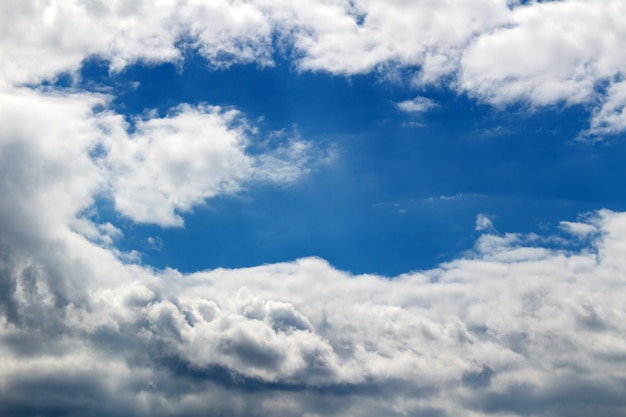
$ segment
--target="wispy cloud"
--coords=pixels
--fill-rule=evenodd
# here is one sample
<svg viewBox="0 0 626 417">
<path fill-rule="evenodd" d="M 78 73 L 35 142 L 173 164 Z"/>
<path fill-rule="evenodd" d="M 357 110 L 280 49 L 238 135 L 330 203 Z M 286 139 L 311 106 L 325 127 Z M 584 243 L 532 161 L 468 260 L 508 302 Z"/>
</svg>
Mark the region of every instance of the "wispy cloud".
<svg viewBox="0 0 626 417">
<path fill-rule="evenodd" d="M 482 213 L 476 217 L 475 228 L 476 231 L 480 231 L 493 230 L 494 226 L 492 220 L 486 215 Z"/>
<path fill-rule="evenodd" d="M 426 97 L 417 96 L 415 98 L 396 103 L 396 107 L 402 111 L 411 114 L 420 114 L 438 106 L 438 104 L 432 100 Z"/>
</svg>

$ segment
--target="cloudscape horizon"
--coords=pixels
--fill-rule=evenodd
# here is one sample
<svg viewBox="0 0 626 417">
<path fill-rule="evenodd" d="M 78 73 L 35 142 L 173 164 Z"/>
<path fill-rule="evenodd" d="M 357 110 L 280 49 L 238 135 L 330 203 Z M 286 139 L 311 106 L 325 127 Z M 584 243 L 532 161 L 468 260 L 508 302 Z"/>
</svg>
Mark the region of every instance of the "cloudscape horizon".
<svg viewBox="0 0 626 417">
<path fill-rule="evenodd" d="M 13 416 L 576 416 L 626 416 L 626 168 L 626 3 L 619 0 L 523 1 L 519 0 L 433 1 L 324 0 L 40 1 L 3 0 L 0 9 L 0 415 Z"/>
</svg>

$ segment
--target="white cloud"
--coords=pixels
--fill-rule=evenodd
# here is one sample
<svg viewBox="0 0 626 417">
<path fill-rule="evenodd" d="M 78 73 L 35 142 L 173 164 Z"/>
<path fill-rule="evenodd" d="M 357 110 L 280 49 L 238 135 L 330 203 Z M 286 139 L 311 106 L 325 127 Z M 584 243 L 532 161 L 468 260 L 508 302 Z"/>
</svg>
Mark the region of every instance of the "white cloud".
<svg viewBox="0 0 626 417">
<path fill-rule="evenodd" d="M 475 230 L 478 231 L 492 230 L 494 228 L 492 220 L 486 215 L 482 213 L 478 215 L 477 214 L 475 225 Z"/>
<path fill-rule="evenodd" d="M 136 222 L 155 223 L 164 226 L 179 226 L 184 223 L 178 212 L 185 212 L 213 196 L 238 192 L 247 182 L 291 183 L 309 171 L 311 165 L 318 162 L 323 155 L 309 143 L 300 139 L 292 139 L 284 145 L 253 155 L 246 152 L 253 129 L 238 111 L 222 109 L 218 107 L 181 105 L 162 118 L 157 117 L 136 121 L 134 132 L 130 135 L 111 136 L 105 147 L 106 154 L 100 163 L 109 173 L 116 209 Z"/>
<path fill-rule="evenodd" d="M 583 405 L 591 412 L 620 414 L 626 407 L 621 386 L 625 373 L 619 365 L 626 354 L 625 322 L 626 278 L 622 253 L 626 235 L 626 215 L 604 211 L 591 221 L 603 231 L 588 249 L 576 252 L 524 246 L 525 236 L 483 236 L 471 258 L 459 258 L 435 269 L 389 278 L 366 275 L 352 276 L 314 258 L 246 269 L 205 271 L 185 276 L 173 270 L 140 273 L 136 266 L 116 266 L 128 279 L 90 290 L 80 305 L 74 293 L 67 291 L 68 304 L 50 303 L 36 306 L 49 317 L 62 316 L 60 322 L 33 320 L 37 313 L 28 282 L 33 280 L 40 289 L 49 281 L 46 267 L 38 260 L 39 273 L 14 275 L 16 290 L 10 297 L 16 303 L 17 319 L 6 321 L 0 336 L 5 362 L 0 374 L 5 388 L 0 407 L 14 402 L 27 408 L 18 390 L 61 389 L 51 385 L 53 374 L 68 384 L 82 384 L 75 394 L 86 401 L 106 398 L 96 409 L 107 416 L 115 413 L 106 407 L 129 410 L 136 415 L 197 415 L 198 410 L 243 415 L 272 411 L 280 416 L 313 411 L 342 416 L 347 410 L 360 415 L 400 415 L 434 409 L 443 415 L 486 415 L 502 411 L 514 415 L 557 416 L 563 401 L 577 402 L 580 390 L 587 392 Z M 87 278 L 106 262 L 116 263 L 115 258 L 85 259 Z M 81 406 L 60 396 L 54 406 L 77 411 Z M 35 354 L 22 356 L 25 342 Z M 268 403 L 257 396 L 260 391 L 273 400 Z M 38 408 L 53 406 L 37 399 Z M 512 399 L 522 395 L 525 406 Z M 56 331 L 52 343 L 45 335 Z"/>
<path fill-rule="evenodd" d="M 591 134 L 617 133 L 623 129 L 623 85 L 612 78 L 623 72 L 623 3 L 572 0 L 511 7 L 503 1 L 459 2 L 157 2 L 1 2 L 0 179 L 0 414 L 142 415 L 508 415 L 559 416 L 576 410 L 589 415 L 625 414 L 626 300 L 626 214 L 602 211 L 586 222 L 564 222 L 561 227 L 590 239 L 579 252 L 542 246 L 535 236 L 483 234 L 472 252 L 436 268 L 392 278 L 368 275 L 354 276 L 315 258 L 245 269 L 204 271 L 188 275 L 131 263 L 137 254 L 122 254 L 113 246 L 122 233 L 111 224 L 95 224 L 86 213 L 98 195 L 110 193 L 122 213 L 134 220 L 169 225 L 181 224 L 180 213 L 216 194 L 234 192 L 253 181 L 291 182 L 308 169 L 315 151 L 298 138 L 275 150 L 252 154 L 245 149 L 251 137 L 244 118 L 234 111 L 207 106 L 178 106 L 167 116 L 138 120 L 133 134 L 120 114 L 91 109 L 107 105 L 108 97 L 91 93 L 50 91 L 14 87 L 78 69 L 85 56 L 101 55 L 117 70 L 136 60 L 178 61 L 178 40 L 194 45 L 217 66 L 253 60 L 269 65 L 272 34 L 281 34 L 278 43 L 293 42 L 300 68 L 343 74 L 361 73 L 390 66 L 421 67 L 416 83 L 432 82 L 459 71 L 458 88 L 496 105 L 524 99 L 534 105 L 594 102 L 596 82 L 608 81 L 607 95 L 592 119 Z M 478 216 L 477 228 L 490 227 L 490 219 Z"/>
<path fill-rule="evenodd" d="M 590 134 L 595 135 L 617 134 L 624 131 L 622 109 L 626 103 L 619 87 L 626 60 L 619 43 L 626 36 L 625 3 L 619 0 L 573 0 L 554 2 L 532 2 L 522 5 L 518 2 L 501 0 L 472 2 L 388 2 L 368 1 L 344 2 L 298 2 L 297 6 L 286 6 L 275 2 L 271 8 L 278 30 L 289 34 L 298 53 L 299 64 L 302 69 L 328 71 L 335 74 L 356 74 L 375 70 L 384 74 L 399 67 L 413 69 L 413 82 L 418 86 L 447 82 L 453 88 L 497 106 L 521 103 L 534 107 L 561 104 L 568 105 L 585 104 L 596 108 L 591 120 Z M 606 94 L 598 88 L 608 85 Z M 605 102 L 601 107 L 596 107 L 598 102 Z"/>
<path fill-rule="evenodd" d="M 92 105 L 105 103 L 105 97 L 88 94 L 61 95 L 23 89 L 4 93 L 0 147 L 3 177 L 0 210 L 0 350 L 2 354 L 0 406 L 1 414 L 67 412 L 104 415 L 200 415 L 208 412 L 235 415 L 299 415 L 308 412 L 323 415 L 401 415 L 430 412 L 445 415 L 561 415 L 563 401 L 577 403 L 591 413 L 619 415 L 626 409 L 622 382 L 626 374 L 620 365 L 626 355 L 626 260 L 626 214 L 602 211 L 582 223 L 565 222 L 562 226 L 576 233 L 598 230 L 579 252 L 541 247 L 538 237 L 513 234 L 481 236 L 472 252 L 431 270 L 391 278 L 368 275 L 353 276 L 315 258 L 243 269 L 205 271 L 189 274 L 132 264 L 108 244 L 122 237 L 114 226 L 90 224 L 81 214 L 97 194 L 115 182 L 110 173 L 125 171 L 112 146 L 134 140 L 147 155 L 166 129 L 190 135 L 198 120 L 231 140 L 218 143 L 230 150 L 239 131 L 228 133 L 225 111 L 200 107 L 180 109 L 168 118 L 148 119 L 132 138 L 119 114 L 91 111 Z M 97 145 L 109 150 L 94 160 L 89 153 Z M 182 124 L 180 116 L 193 120 Z"/>
<path fill-rule="evenodd" d="M 587 131 L 582 133 L 586 136 L 601 136 L 620 133 L 626 130 L 626 81 L 620 81 L 610 85 L 608 89 L 607 94 L 601 106 L 595 110 L 591 120 L 590 127 Z"/>
<path fill-rule="evenodd" d="M 9 105 L 3 109 L 2 119 L 7 121 L 3 132 L 6 157 L 14 159 L 5 163 L 7 183 L 16 189 L 15 194 L 38 190 L 37 198 L 44 202 L 49 194 L 58 196 L 54 207 L 49 208 L 49 217 L 62 212 L 54 221 L 64 225 L 72 221 L 76 230 L 80 229 L 90 238 L 110 242 L 111 236 L 105 225 L 95 226 L 72 218 L 76 213 L 89 207 L 95 193 L 113 195 L 116 210 L 135 221 L 155 223 L 164 226 L 182 225 L 182 219 L 177 212 L 184 212 L 216 195 L 237 192 L 250 181 L 261 182 L 286 183 L 296 180 L 324 155 L 302 139 L 293 139 L 283 146 L 254 155 L 247 154 L 251 133 L 245 120 L 236 110 L 223 110 L 217 107 L 181 105 L 164 118 L 155 117 L 136 121 L 134 133 L 129 134 L 127 125 L 121 116 L 108 112 L 92 113 L 95 104 L 106 105 L 106 97 L 90 94 L 71 94 L 41 93 L 22 89 L 5 91 L 2 99 Z M 24 166 L 14 166 L 24 156 L 36 152 L 50 154 L 45 161 L 50 167 L 33 162 L 34 172 Z M 42 183 L 63 175 L 68 176 L 68 182 L 49 187 Z M 24 189 L 24 181 L 32 181 L 32 185 Z M 94 149 L 98 150 L 93 158 L 89 155 Z"/>
<path fill-rule="evenodd" d="M 145 240 L 149 248 L 156 251 L 161 251 L 163 247 L 163 240 L 158 236 L 154 237 L 149 237 Z"/>
<path fill-rule="evenodd" d="M 473 35 L 490 29 L 506 21 L 508 12 L 506 1 L 481 1 L 470 4 L 460 1 L 443 3 L 424 1 L 405 2 L 401 1 L 358 1 L 354 2 L 334 1 L 317 2 L 309 1 L 295 3 L 285 2 L 272 2 L 266 5 L 279 29 L 288 33 L 292 37 L 295 48 L 303 54 L 300 60 L 300 68 L 329 71 L 338 74 L 351 74 L 368 72 L 382 65 L 417 66 L 425 65 L 424 78 L 432 78 L 430 71 L 451 70 L 461 48 L 472 39 Z"/>
<path fill-rule="evenodd" d="M 597 227 L 592 224 L 586 223 L 577 222 L 561 221 L 559 226 L 566 231 L 576 236 L 585 237 L 598 232 Z"/>
<path fill-rule="evenodd" d="M 420 114 L 425 112 L 433 108 L 438 106 L 436 102 L 426 97 L 417 96 L 413 99 L 405 100 L 396 104 L 397 108 L 404 112 L 411 114 Z"/>
<path fill-rule="evenodd" d="M 92 114 L 91 107 L 105 98 L 87 94 L 60 95 L 17 89 L 3 97 L 1 147 L 3 173 L 2 200 L 0 283 L 2 287 L 0 344 L 4 360 L 0 372 L 2 414 L 60 409 L 81 413 L 86 402 L 99 415 L 196 415 L 202 411 L 239 415 L 316 413 L 327 415 L 398 415 L 433 410 L 449 415 L 484 414 L 497 410 L 515 415 L 530 414 L 509 398 L 521 394 L 534 415 L 559 415 L 563 398 L 575 402 L 579 391 L 586 390 L 585 407 L 594 412 L 620 414 L 625 406 L 620 383 L 626 375 L 618 365 L 626 354 L 624 335 L 626 215 L 606 211 L 573 229 L 596 228 L 600 231 L 586 249 L 576 253 L 525 245 L 523 235 L 482 236 L 470 258 L 459 258 L 436 269 L 392 278 L 349 275 L 316 258 L 238 270 L 217 270 L 184 275 L 172 270 L 160 271 L 121 262 L 114 249 L 104 249 L 98 239 L 120 237 L 115 228 L 104 224 L 91 229 L 93 242 L 76 233 L 76 215 L 89 206 L 94 195 L 109 183 L 110 167 L 104 167 L 88 155 L 96 144 L 143 139 L 179 125 L 179 115 L 197 118 L 225 135 L 222 112 L 192 107 L 137 130 L 137 138 L 124 137 L 125 122 L 117 115 L 105 112 Z M 118 161 L 113 150 L 99 157 Z M 183 125 L 193 133 L 193 123 Z"/>
<path fill-rule="evenodd" d="M 115 206 L 121 213 L 138 222 L 151 222 L 165 226 L 182 225 L 182 218 L 175 211 L 187 211 L 204 200 L 219 194 L 237 192 L 240 188 L 240 183 L 251 175 L 253 159 L 245 153 L 248 139 L 244 127 L 234 125 L 240 116 L 235 110 L 223 111 L 219 108 L 202 106 L 195 108 L 186 105 L 182 105 L 163 118 L 153 118 L 137 121 L 135 132 L 129 136 L 124 135 L 113 137 L 106 145 L 106 155 L 101 163 L 110 171 Z"/>
<path fill-rule="evenodd" d="M 0 64 L 3 83 L 36 83 L 65 71 L 76 71 L 87 56 L 99 56 L 109 61 L 113 71 L 139 60 L 154 62 L 181 62 L 181 48 L 193 47 L 208 59 L 209 65 L 218 67 L 240 62 L 254 62 L 271 66 L 276 44 L 280 53 L 288 51 L 299 69 L 348 75 L 378 71 L 382 76 L 406 69 L 415 86 L 446 83 L 452 88 L 498 106 L 521 102 L 533 107 L 560 104 L 568 105 L 585 104 L 593 109 L 588 135 L 607 135 L 623 132 L 624 95 L 620 86 L 626 60 L 620 42 L 626 35 L 626 5 L 620 0 L 576 0 L 524 3 L 507 0 L 495 0 L 435 2 L 424 0 L 410 2 L 363 0 L 350 2 L 338 0 L 292 2 L 259 0 L 240 2 L 222 0 L 209 3 L 195 0 L 147 2 L 51 1 L 38 3 L 2 2 L 2 45 Z M 75 36 L 79 32 L 90 36 Z"/>
<path fill-rule="evenodd" d="M 112 70 L 120 70 L 129 64 L 141 60 L 149 62 L 179 61 L 182 57 L 177 43 L 190 44 L 197 49 L 217 67 L 234 62 L 247 62 L 256 60 L 266 64 L 270 64 L 271 28 L 266 17 L 254 6 L 246 2 L 234 2 L 223 0 L 208 2 L 190 0 L 175 2 L 165 0 L 128 2 L 123 0 L 107 1 L 68 1 L 50 0 L 41 2 L 2 2 L 0 12 L 2 19 L 2 48 L 0 69 L 3 81 L 13 83 L 36 83 L 43 79 L 52 78 L 65 71 L 76 71 L 85 57 L 95 55 L 110 61 Z"/>
<path fill-rule="evenodd" d="M 624 3 L 619 1 L 607 1 L 599 2 L 583 0 L 560 2 L 544 2 L 516 8 L 512 12 L 510 25 L 478 36 L 465 52 L 461 64 L 460 88 L 495 104 L 505 104 L 514 101 L 525 101 L 532 105 L 547 105 L 562 102 L 573 104 L 591 101 L 596 95 L 594 89 L 599 82 L 609 81 L 623 70 L 624 58 L 618 47 L 619 41 L 624 35 Z"/>
</svg>

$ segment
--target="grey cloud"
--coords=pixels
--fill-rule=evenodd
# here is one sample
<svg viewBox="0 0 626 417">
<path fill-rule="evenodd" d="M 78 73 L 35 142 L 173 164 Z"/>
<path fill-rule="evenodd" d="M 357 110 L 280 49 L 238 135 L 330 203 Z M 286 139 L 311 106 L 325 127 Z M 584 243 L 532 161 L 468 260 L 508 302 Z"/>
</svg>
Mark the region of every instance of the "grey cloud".
<svg viewBox="0 0 626 417">
<path fill-rule="evenodd" d="M 487 366 L 483 366 L 480 371 L 471 371 L 465 372 L 462 378 L 462 382 L 470 387 L 475 389 L 485 387 L 490 385 L 494 372 L 491 368 Z"/>
<path fill-rule="evenodd" d="M 580 416 L 597 415 L 602 416 L 621 415 L 626 402 L 623 398 L 623 392 L 626 387 L 622 382 L 620 386 L 603 385 L 586 381 L 582 379 L 574 383 L 563 381 L 557 386 L 544 390 L 539 389 L 528 384 L 513 386 L 501 393 L 490 393 L 485 395 L 478 406 L 484 413 L 510 412 L 516 415 L 533 415 L 549 417 L 563 415 Z"/>
<path fill-rule="evenodd" d="M 394 278 L 351 277 L 320 260 L 306 259 L 295 263 L 231 271 L 219 270 L 184 276 L 171 271 L 152 280 L 96 290 L 82 307 L 47 306 L 63 312 L 63 326 L 55 328 L 54 338 L 38 321 L 26 321 L 20 326 L 5 324 L 0 343 L 10 366 L 1 375 L 6 384 L 0 398 L 4 412 L 78 415 L 96 409 L 95 415 L 112 415 L 122 410 L 130 415 L 259 415 L 266 411 L 279 415 L 312 413 L 334 415 L 350 412 L 360 415 L 456 415 L 462 413 L 552 416 L 578 407 L 599 415 L 623 412 L 624 375 L 614 361 L 626 353 L 620 299 L 600 296 L 610 284 L 602 264 L 579 262 L 588 255 L 570 254 L 569 266 L 580 272 L 574 277 L 566 270 L 546 281 L 525 271 L 534 263 L 564 265 L 560 253 L 548 253 L 541 261 L 458 260 L 437 270 Z M 539 284 L 550 291 L 535 291 L 530 299 L 527 287 Z M 39 395 L 43 399 L 29 403 L 21 392 Z M 589 298 L 581 305 L 577 293 L 583 289 Z M 623 283 L 611 290 L 623 296 Z M 575 287 L 562 285 L 570 279 L 577 279 Z M 429 273 L 440 276 L 434 284 L 428 277 Z M 581 275 L 595 277 L 595 282 L 583 280 Z M 422 296 L 430 300 L 428 304 L 418 301 Z M 516 250 L 507 243 L 503 250 Z M 336 348 L 350 344 L 350 350 Z"/>
</svg>

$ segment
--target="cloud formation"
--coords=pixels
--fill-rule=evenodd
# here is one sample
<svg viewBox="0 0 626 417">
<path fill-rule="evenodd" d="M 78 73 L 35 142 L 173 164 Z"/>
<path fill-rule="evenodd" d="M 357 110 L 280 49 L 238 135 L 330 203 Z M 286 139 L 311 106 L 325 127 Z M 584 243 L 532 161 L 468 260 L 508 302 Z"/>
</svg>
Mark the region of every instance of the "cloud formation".
<svg viewBox="0 0 626 417">
<path fill-rule="evenodd" d="M 0 117 L 0 351 L 0 415 L 196 416 L 205 415 L 353 415 L 500 416 L 623 415 L 626 409 L 626 271 L 626 214 L 601 210 L 583 222 L 562 222 L 570 238 L 487 233 L 480 237 L 472 251 L 434 269 L 390 277 L 349 274 L 316 257 L 237 270 L 220 269 L 184 274 L 172 269 L 156 270 L 114 247 L 122 231 L 89 215 L 97 198 L 111 198 L 119 212 L 134 221 L 170 226 L 182 224 L 181 215 L 206 199 L 259 182 L 290 182 L 307 172 L 314 152 L 306 141 L 295 139 L 280 148 L 253 154 L 246 149 L 255 129 L 235 109 L 180 104 L 163 117 L 153 115 L 130 123 L 107 107 L 108 97 L 91 92 L 24 87 L 78 68 L 92 54 L 108 59 L 114 72 L 140 59 L 151 62 L 181 60 L 181 48 L 194 47 L 215 66 L 254 61 L 269 66 L 276 48 L 293 57 L 300 69 L 345 74 L 411 68 L 415 85 L 454 78 L 453 87 L 497 106 L 522 100 L 532 105 L 600 103 L 592 115 L 589 134 L 613 134 L 624 130 L 623 57 L 617 44 L 625 27 L 622 2 L 569 1 L 520 4 L 508 1 L 454 2 L 158 2 L 1 2 Z M 476 226 L 486 231 L 491 222 L 485 216 Z"/>
<path fill-rule="evenodd" d="M 256 62 L 260 65 L 273 65 L 273 56 L 280 52 L 292 58 L 299 69 L 349 75 L 376 71 L 384 77 L 395 78 L 398 71 L 406 73 L 416 87 L 444 83 L 455 90 L 496 106 L 522 103 L 531 107 L 557 105 L 589 105 L 592 109 L 589 129 L 583 135 L 599 136 L 619 133 L 624 131 L 624 100 L 622 76 L 626 60 L 619 41 L 626 36 L 625 5 L 621 0 L 573 0 L 554 2 L 521 2 L 508 0 L 464 2 L 343 1 L 339 0 L 293 2 L 254 0 L 244 2 L 218 1 L 208 3 L 196 0 L 128 3 L 120 0 L 109 2 L 5 2 L 1 5 L 3 24 L 2 70 L 4 83 L 36 83 L 64 72 L 77 71 L 85 57 L 98 56 L 110 62 L 111 70 L 117 71 L 134 62 L 180 62 L 185 49 L 192 48 L 207 58 L 210 66 L 221 67 L 243 62 Z M 91 33 L 88 38 L 75 33 Z"/>
<path fill-rule="evenodd" d="M 2 133 L 6 157 L 5 170 L 15 193 L 24 193 L 24 182 L 31 180 L 42 200 L 47 194 L 63 196 L 52 211 L 63 211 L 63 222 L 91 204 L 95 194 L 112 197 L 117 211 L 135 221 L 153 223 L 165 226 L 181 226 L 182 219 L 177 212 L 184 212 L 216 195 L 234 193 L 250 182 L 289 183 L 307 171 L 317 155 L 323 159 L 324 154 L 314 149 L 310 143 L 294 138 L 275 148 L 251 154 L 247 150 L 253 136 L 253 128 L 238 111 L 203 105 L 198 106 L 180 105 L 164 117 L 152 116 L 134 121 L 133 131 L 121 115 L 108 111 L 93 111 L 98 106 L 106 106 L 108 97 L 91 93 L 65 93 L 21 88 L 4 91 L 3 99 L 7 106 L 2 109 L 2 119 L 7 122 Z M 71 175 L 74 182 L 58 183 L 63 190 L 51 187 L 45 182 Z M 40 153 L 48 155 L 41 161 L 21 161 L 23 154 L 34 157 Z M 36 167 L 36 173 L 26 172 L 27 166 Z"/>
<path fill-rule="evenodd" d="M 49 241 L 75 257 L 64 264 L 46 250 L 30 251 L 28 259 L 4 241 L 3 273 L 2 384 L 0 405 L 4 414 L 49 414 L 58 409 L 80 414 L 181 415 L 227 414 L 324 415 L 429 415 L 525 415 L 556 416 L 582 407 L 582 414 L 617 415 L 626 409 L 623 362 L 626 352 L 625 326 L 626 268 L 622 255 L 626 229 L 625 214 L 602 211 L 584 225 L 595 230 L 595 238 L 581 250 L 544 248 L 536 236 L 483 234 L 473 252 L 432 270 L 405 274 L 393 279 L 371 275 L 353 276 L 315 258 L 245 269 L 208 271 L 185 275 L 174 270 L 156 271 L 122 262 L 108 251 L 68 231 L 64 239 Z M 79 264 L 81 277 L 67 276 Z"/>
<path fill-rule="evenodd" d="M 146 120 L 137 120 L 132 135 L 120 132 L 101 145 L 98 163 L 110 174 L 111 188 L 117 211 L 135 221 L 154 223 L 164 226 L 181 226 L 184 220 L 175 212 L 185 212 L 209 198 L 223 194 L 231 194 L 240 190 L 245 182 L 256 181 L 282 183 L 294 181 L 306 171 L 314 152 L 310 144 L 298 139 L 293 139 L 284 146 L 256 155 L 248 154 L 246 149 L 250 143 L 253 129 L 237 110 L 224 110 L 218 107 L 180 105 L 163 118 L 154 117 Z"/>
</svg>

